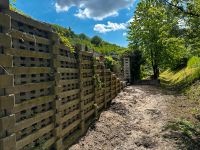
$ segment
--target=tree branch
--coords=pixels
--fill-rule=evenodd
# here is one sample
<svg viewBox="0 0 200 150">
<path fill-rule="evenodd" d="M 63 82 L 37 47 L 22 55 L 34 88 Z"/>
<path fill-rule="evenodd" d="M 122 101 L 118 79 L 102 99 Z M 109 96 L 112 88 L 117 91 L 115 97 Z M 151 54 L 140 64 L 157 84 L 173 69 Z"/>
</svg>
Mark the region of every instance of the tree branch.
<svg viewBox="0 0 200 150">
<path fill-rule="evenodd" d="M 167 0 L 161 0 L 161 1 L 166 3 L 173 7 L 174 7 L 179 10 L 183 12 L 184 14 L 196 17 L 200 17 L 200 14 L 195 13 L 190 11 L 185 10 L 181 7 L 176 5 L 171 2 L 170 2 Z"/>
</svg>

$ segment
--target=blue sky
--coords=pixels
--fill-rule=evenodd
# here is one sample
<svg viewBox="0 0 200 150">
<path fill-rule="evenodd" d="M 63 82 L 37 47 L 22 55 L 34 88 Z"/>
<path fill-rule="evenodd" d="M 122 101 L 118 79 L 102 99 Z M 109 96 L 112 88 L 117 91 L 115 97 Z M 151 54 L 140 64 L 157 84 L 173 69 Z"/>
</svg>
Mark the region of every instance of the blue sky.
<svg viewBox="0 0 200 150">
<path fill-rule="evenodd" d="M 128 43 L 126 39 L 126 29 L 127 23 L 132 17 L 136 6 L 139 0 L 27 0 L 17 0 L 15 6 L 22 11 L 35 19 L 45 22 L 56 24 L 60 25 L 64 27 L 71 27 L 74 32 L 79 34 L 80 33 L 84 33 L 90 37 L 97 35 L 104 39 L 106 41 L 120 45 L 126 47 Z"/>
</svg>

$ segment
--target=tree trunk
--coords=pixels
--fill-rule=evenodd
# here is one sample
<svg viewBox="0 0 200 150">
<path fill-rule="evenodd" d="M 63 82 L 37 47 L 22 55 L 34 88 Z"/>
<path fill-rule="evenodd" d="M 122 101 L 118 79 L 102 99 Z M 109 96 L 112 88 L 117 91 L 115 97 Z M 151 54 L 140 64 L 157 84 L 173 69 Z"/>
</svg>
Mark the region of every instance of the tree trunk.
<svg viewBox="0 0 200 150">
<path fill-rule="evenodd" d="M 157 64 L 154 64 L 153 66 L 153 70 L 154 76 L 153 74 L 153 79 L 158 79 L 159 75 L 159 69 Z"/>
</svg>

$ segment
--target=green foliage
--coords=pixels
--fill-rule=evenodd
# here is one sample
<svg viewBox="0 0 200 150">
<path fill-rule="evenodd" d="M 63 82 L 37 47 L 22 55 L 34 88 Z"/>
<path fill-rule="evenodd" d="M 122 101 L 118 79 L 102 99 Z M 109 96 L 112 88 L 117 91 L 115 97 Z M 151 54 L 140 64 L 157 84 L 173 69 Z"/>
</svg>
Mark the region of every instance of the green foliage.
<svg viewBox="0 0 200 150">
<path fill-rule="evenodd" d="M 93 44 L 97 47 L 100 47 L 102 44 L 102 39 L 98 36 L 94 36 L 93 38 L 92 36 L 91 43 Z"/>
<path fill-rule="evenodd" d="M 95 74 L 93 77 L 94 81 L 95 81 L 95 85 L 98 89 L 102 89 L 104 85 L 104 84 L 101 80 L 99 74 Z"/>
<path fill-rule="evenodd" d="M 188 99 L 194 101 L 198 102 L 200 105 L 200 81 L 195 82 L 189 89 L 188 89 L 186 93 L 187 93 Z M 200 109 L 199 108 L 198 113 L 200 113 Z"/>
<path fill-rule="evenodd" d="M 70 30 L 72 29 L 66 29 L 61 27 L 57 25 L 51 25 L 54 30 L 59 36 L 61 41 L 65 46 L 69 47 L 71 52 L 75 51 L 74 50 L 74 49 L 71 43 L 67 37 L 72 37 L 76 35 Z"/>
<path fill-rule="evenodd" d="M 188 120 L 184 119 L 179 119 L 179 120 L 172 122 L 169 123 L 165 128 L 165 130 L 169 130 L 174 133 L 171 137 L 176 139 L 178 142 L 179 149 L 186 149 L 190 150 L 194 149 L 195 150 L 199 149 L 200 145 L 200 139 L 199 141 L 200 131 L 200 126 L 195 124 Z M 170 137 L 170 135 L 166 136 L 169 137 Z"/>
<path fill-rule="evenodd" d="M 105 56 L 105 60 L 104 65 L 105 63 L 106 68 L 111 69 L 109 70 L 113 71 L 113 66 L 115 65 L 119 65 L 119 62 L 115 60 L 114 60 L 112 56 Z"/>
<path fill-rule="evenodd" d="M 112 55 L 112 52 L 116 53 L 118 55 L 122 55 L 124 51 L 128 50 L 127 49 L 119 46 L 115 44 L 112 44 L 102 40 L 101 38 L 95 36 L 91 39 L 86 35 L 83 33 L 82 33 L 78 35 L 74 33 L 71 29 L 72 28 L 65 28 L 58 25 L 52 25 L 52 28 L 53 26 L 55 32 L 59 33 L 60 36 L 66 38 L 66 40 L 62 40 L 67 42 L 65 42 L 68 46 L 70 41 L 71 45 L 73 45 L 77 44 L 86 45 L 88 49 L 91 49 L 97 52 L 108 55 Z M 92 44 L 92 40 L 93 38 L 93 42 Z M 94 43 L 96 44 L 93 44 Z"/>
<path fill-rule="evenodd" d="M 192 57 L 188 62 L 186 67 L 182 69 L 177 71 L 173 71 L 169 69 L 161 73 L 160 78 L 163 82 L 163 85 L 168 85 L 166 86 L 174 87 L 175 89 L 179 88 L 183 89 L 187 87 L 193 83 L 196 80 L 200 79 L 200 62 L 198 57 Z"/>
<path fill-rule="evenodd" d="M 183 58 L 188 56 L 188 50 L 185 43 L 186 41 L 184 37 L 180 36 L 182 31 L 179 25 L 179 19 L 180 15 L 174 13 L 169 6 L 165 5 L 161 2 L 156 0 L 141 0 L 141 2 L 139 3 L 134 15 L 133 20 L 129 28 L 128 38 L 129 42 L 129 48 L 133 50 L 141 50 L 144 55 L 148 64 L 151 64 L 154 74 L 154 78 L 157 78 L 159 74 L 159 70 L 161 70 L 168 67 L 173 68 L 175 64 L 180 62 Z"/>
<path fill-rule="evenodd" d="M 139 50 L 134 50 L 130 55 L 129 53 L 131 60 L 131 67 L 132 81 L 134 82 L 140 80 L 142 77 L 141 70 L 142 72 L 141 68 L 141 65 L 145 63 L 145 60 L 144 60 L 142 52 Z"/>
</svg>

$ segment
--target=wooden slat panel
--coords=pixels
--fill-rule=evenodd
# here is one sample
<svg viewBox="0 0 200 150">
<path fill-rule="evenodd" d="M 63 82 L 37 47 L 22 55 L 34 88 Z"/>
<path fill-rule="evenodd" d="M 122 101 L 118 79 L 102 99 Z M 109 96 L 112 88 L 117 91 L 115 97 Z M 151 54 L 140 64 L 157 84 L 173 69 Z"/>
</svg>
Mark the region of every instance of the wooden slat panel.
<svg viewBox="0 0 200 150">
<path fill-rule="evenodd" d="M 77 79 L 72 79 L 68 80 L 60 80 L 56 83 L 59 85 L 73 84 L 78 83 L 80 81 Z"/>
<path fill-rule="evenodd" d="M 71 135 L 64 141 L 63 142 L 65 148 L 68 148 L 70 146 L 81 136 L 82 132 L 81 130 L 77 130 L 76 132 Z"/>
<path fill-rule="evenodd" d="M 83 82 L 93 81 L 93 78 L 91 77 L 87 77 L 89 78 L 83 78 Z"/>
<path fill-rule="evenodd" d="M 60 93 L 57 94 L 59 98 L 64 98 L 71 95 L 77 94 L 80 90 L 78 89 L 74 89 L 76 90 L 71 90 L 66 92 Z"/>
<path fill-rule="evenodd" d="M 40 37 L 35 35 L 33 35 L 26 33 L 13 29 L 12 29 L 10 33 L 10 36 L 11 34 L 12 38 L 21 39 L 33 42 L 41 43 L 42 44 L 49 45 L 50 44 L 50 40 L 49 40 L 45 38 Z"/>
<path fill-rule="evenodd" d="M 78 120 L 74 122 L 64 129 L 62 131 L 62 136 L 66 136 L 64 135 L 66 134 L 71 130 L 80 124 L 80 120 Z"/>
<path fill-rule="evenodd" d="M 37 98 L 27 101 L 24 102 L 19 104 L 15 104 L 14 111 L 16 113 L 17 113 L 23 110 L 31 108 L 35 106 L 42 105 L 42 104 L 52 102 L 54 100 L 54 96 L 43 96 L 38 98 Z"/>
<path fill-rule="evenodd" d="M 61 123 L 63 123 L 72 118 L 80 113 L 80 110 L 76 110 L 67 115 L 61 118 Z"/>
<path fill-rule="evenodd" d="M 93 72 L 93 69 L 81 69 L 81 73 L 88 73 Z"/>
<path fill-rule="evenodd" d="M 69 108 L 70 107 L 74 106 L 72 105 L 77 105 L 80 101 L 80 99 L 76 99 L 76 100 L 71 101 L 65 104 L 63 104 L 60 106 L 58 111 L 62 111 Z"/>
<path fill-rule="evenodd" d="M 5 52 L 7 54 L 16 56 L 25 57 L 31 57 L 38 58 L 51 59 L 51 54 L 44 53 L 40 52 L 36 52 L 27 50 L 23 50 L 11 48 L 12 49 L 6 49 Z"/>
<path fill-rule="evenodd" d="M 93 62 L 89 60 L 83 60 L 82 59 L 81 64 L 91 64 Z"/>
<path fill-rule="evenodd" d="M 39 89 L 46 89 L 52 86 L 53 84 L 53 82 L 46 82 L 44 83 L 33 83 L 22 85 L 15 86 L 11 88 L 7 88 L 6 91 L 6 93 L 12 94 L 16 94 L 22 92 L 26 92 Z"/>
<path fill-rule="evenodd" d="M 92 93 L 83 97 L 83 100 L 85 100 L 94 96 L 94 93 Z"/>
<path fill-rule="evenodd" d="M 55 143 L 56 139 L 57 138 L 53 137 L 52 138 L 48 140 L 42 145 L 42 149 L 44 149 L 44 150 L 48 149 Z"/>
<path fill-rule="evenodd" d="M 15 12 L 11 11 L 7 12 L 9 13 L 10 16 L 11 14 L 12 19 L 18 21 L 18 22 L 22 22 L 23 23 L 34 27 L 45 31 L 52 32 L 52 28 L 48 24 L 37 21 L 32 19 L 33 18 L 27 17 L 25 16 Z"/>
<path fill-rule="evenodd" d="M 93 53 L 85 51 L 81 51 L 81 54 L 87 56 L 91 56 L 92 58 L 93 54 Z"/>
<path fill-rule="evenodd" d="M 89 103 L 85 105 L 84 104 L 84 109 L 85 109 L 94 105 L 94 101 L 93 101 Z"/>
<path fill-rule="evenodd" d="M 50 131 L 54 129 L 54 124 L 51 124 L 47 126 L 28 136 L 19 141 L 16 142 L 16 149 L 19 150 L 23 148 L 25 146 L 37 139 L 43 135 L 50 132 Z"/>
<path fill-rule="evenodd" d="M 91 86 L 87 86 L 83 88 L 83 91 L 89 90 L 94 88 L 94 86 L 92 84 Z"/>
<path fill-rule="evenodd" d="M 43 113 L 40 113 L 34 116 L 33 118 L 27 119 L 15 124 L 15 132 L 17 132 L 24 129 L 25 128 L 29 127 L 35 123 L 36 123 L 42 120 L 50 117 L 53 116 L 54 112 L 55 111 L 51 110 Z"/>
<path fill-rule="evenodd" d="M 34 74 L 47 73 L 51 73 L 51 68 L 45 67 L 12 67 L 14 68 L 8 69 L 8 71 L 9 73 L 17 75 L 22 74 Z"/>
<path fill-rule="evenodd" d="M 86 114 L 85 115 L 85 119 L 89 118 L 90 116 L 94 114 L 95 110 L 92 110 Z"/>
<path fill-rule="evenodd" d="M 79 70 L 78 69 L 68 68 L 57 68 L 57 72 L 60 73 L 79 73 Z"/>
<path fill-rule="evenodd" d="M 71 63 L 77 63 L 77 60 L 73 58 L 63 56 L 59 55 L 56 56 L 56 61 L 65 61 Z"/>
</svg>

